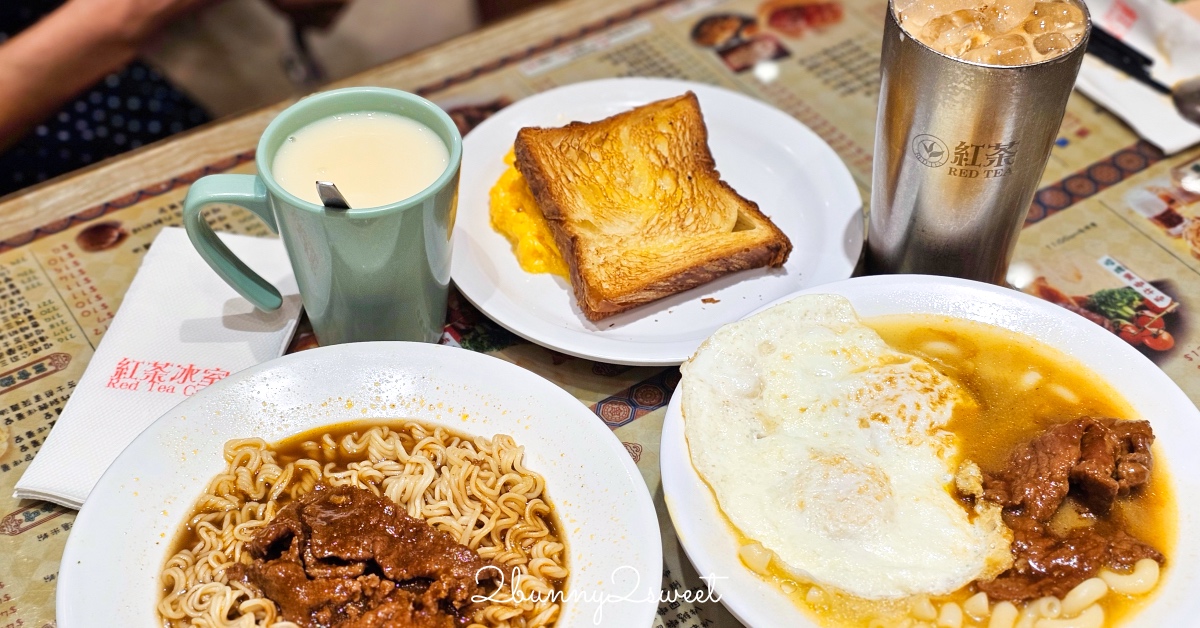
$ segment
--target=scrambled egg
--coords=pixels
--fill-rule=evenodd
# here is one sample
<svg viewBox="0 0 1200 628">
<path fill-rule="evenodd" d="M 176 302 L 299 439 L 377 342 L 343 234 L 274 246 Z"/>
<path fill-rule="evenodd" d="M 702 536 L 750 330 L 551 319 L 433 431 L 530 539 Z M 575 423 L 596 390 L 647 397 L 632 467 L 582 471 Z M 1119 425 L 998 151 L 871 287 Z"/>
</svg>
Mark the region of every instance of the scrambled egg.
<svg viewBox="0 0 1200 628">
<path fill-rule="evenodd" d="M 514 252 L 522 269 L 531 273 L 552 273 L 569 279 L 569 269 L 555 243 L 547 222 L 536 202 L 526 181 L 516 167 L 514 151 L 510 150 L 504 159 L 508 167 L 489 192 L 491 226 L 507 238 L 513 246 Z"/>
</svg>

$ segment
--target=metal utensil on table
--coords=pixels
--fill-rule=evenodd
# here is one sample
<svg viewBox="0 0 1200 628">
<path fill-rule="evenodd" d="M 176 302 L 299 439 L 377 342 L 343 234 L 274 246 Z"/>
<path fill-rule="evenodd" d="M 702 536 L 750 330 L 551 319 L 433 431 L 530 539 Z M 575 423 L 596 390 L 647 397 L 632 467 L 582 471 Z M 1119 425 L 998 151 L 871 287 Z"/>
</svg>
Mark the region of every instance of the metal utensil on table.
<svg viewBox="0 0 1200 628">
<path fill-rule="evenodd" d="M 1200 124 L 1200 75 L 1176 84 L 1172 91 L 1172 98 L 1175 107 L 1182 117 L 1196 124 Z"/>
<path fill-rule="evenodd" d="M 1171 96 L 1176 109 L 1183 118 L 1200 125 L 1200 76 L 1179 82 L 1172 88 L 1153 78 L 1150 69 L 1154 61 L 1103 29 L 1093 25 L 1092 34 L 1087 46 L 1087 53 L 1162 94 Z"/>
<path fill-rule="evenodd" d="M 316 181 L 316 187 L 319 197 L 326 208 L 344 210 L 350 209 L 348 203 L 334 183 L 326 181 Z"/>
</svg>

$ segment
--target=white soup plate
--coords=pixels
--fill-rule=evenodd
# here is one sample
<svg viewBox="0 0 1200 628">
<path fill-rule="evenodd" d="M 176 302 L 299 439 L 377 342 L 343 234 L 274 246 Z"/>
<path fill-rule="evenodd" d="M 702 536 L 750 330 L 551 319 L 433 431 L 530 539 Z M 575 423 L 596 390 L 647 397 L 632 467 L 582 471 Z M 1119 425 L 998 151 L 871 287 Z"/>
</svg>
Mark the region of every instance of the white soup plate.
<svg viewBox="0 0 1200 628">
<path fill-rule="evenodd" d="M 577 399 L 539 376 L 502 360 L 456 348 L 418 343 L 378 342 L 337 345 L 286 356 L 238 373 L 188 398 L 147 428 L 112 464 L 84 503 L 67 543 L 60 570 L 56 603 L 58 628 L 101 626 L 161 628 L 155 608 L 161 594 L 159 574 L 175 538 L 207 483 L 225 466 L 221 446 L 232 438 L 260 437 L 271 443 L 306 430 L 357 420 L 411 418 L 471 435 L 509 434 L 524 450 L 526 467 L 545 476 L 547 494 L 559 518 L 568 549 L 568 591 L 581 594 L 567 599 L 558 627 L 593 626 L 598 611 L 606 625 L 648 626 L 656 610 L 662 560 L 660 536 L 651 497 L 628 453 L 612 432 Z"/>
<path fill-rule="evenodd" d="M 1169 473 L 1179 511 L 1176 546 L 1167 556 L 1167 566 L 1148 606 L 1120 625 L 1124 628 L 1178 626 L 1195 626 L 1200 610 L 1200 506 L 1200 457 L 1194 454 L 1200 439 L 1200 412 L 1178 386 L 1154 364 L 1115 335 L 1068 310 L 1014 290 L 958 279 L 912 275 L 855 278 L 807 290 L 798 294 L 831 293 L 847 297 L 861 318 L 898 314 L 928 314 L 949 316 L 986 323 L 1024 334 L 1077 359 L 1110 385 L 1132 405 L 1137 417 L 1150 421 L 1156 436 L 1155 469 Z M 748 626 L 769 628 L 777 626 L 816 627 L 812 619 L 777 588 L 744 566 L 737 556 L 738 544 L 712 493 L 692 466 L 680 408 L 681 385 L 669 402 L 662 434 L 660 460 L 665 501 L 682 545 L 700 575 L 715 574 L 714 588 L 728 609 Z"/>
</svg>

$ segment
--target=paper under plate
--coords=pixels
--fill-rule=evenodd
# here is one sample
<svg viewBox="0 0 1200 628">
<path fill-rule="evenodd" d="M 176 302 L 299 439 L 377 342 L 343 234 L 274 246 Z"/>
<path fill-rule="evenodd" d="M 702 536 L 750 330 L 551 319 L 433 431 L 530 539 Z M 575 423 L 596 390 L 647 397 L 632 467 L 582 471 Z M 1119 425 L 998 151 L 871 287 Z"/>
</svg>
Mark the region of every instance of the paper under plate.
<svg viewBox="0 0 1200 628">
<path fill-rule="evenodd" d="M 667 79 L 626 78 L 578 83 L 548 91 L 514 103 L 484 122 L 465 137 L 459 203 L 453 244 L 452 277 L 463 295 L 498 324 L 533 342 L 578 357 L 629 365 L 666 365 L 682 363 L 711 332 L 782 296 L 804 288 L 850 277 L 863 243 L 862 201 L 851 175 L 836 153 L 809 129 L 785 113 L 751 97 L 708 85 Z M 573 121 L 595 121 L 652 101 L 679 95 L 689 90 L 697 94 L 709 133 L 709 145 L 722 178 L 742 195 L 755 202 L 791 239 L 794 249 L 783 269 L 751 269 L 594 323 L 582 316 L 567 280 L 548 274 L 530 274 L 521 269 L 508 241 L 489 224 L 488 192 L 506 167 L 503 160 L 520 128 L 527 126 L 560 126 Z"/>
<path fill-rule="evenodd" d="M 158 577 L 177 533 L 206 484 L 223 468 L 222 446 L 228 439 L 258 436 L 271 442 L 312 428 L 368 418 L 414 418 L 472 435 L 510 434 L 525 450 L 525 466 L 545 476 L 547 494 L 558 516 L 568 548 L 569 596 L 557 627 L 594 626 L 593 616 L 602 605 L 603 618 L 624 626 L 648 626 L 655 614 L 662 566 L 661 542 L 654 508 L 645 483 L 622 444 L 602 422 L 573 396 L 535 374 L 496 358 L 449 347 L 414 343 L 382 342 L 339 345 L 294 354 L 245 370 L 192 396 L 150 426 L 118 458 L 97 484 L 80 512 L 65 549 L 59 574 L 56 604 L 58 628 L 80 628 L 99 625 L 144 628 L 162 626 L 154 610 L 162 589 Z"/>
</svg>

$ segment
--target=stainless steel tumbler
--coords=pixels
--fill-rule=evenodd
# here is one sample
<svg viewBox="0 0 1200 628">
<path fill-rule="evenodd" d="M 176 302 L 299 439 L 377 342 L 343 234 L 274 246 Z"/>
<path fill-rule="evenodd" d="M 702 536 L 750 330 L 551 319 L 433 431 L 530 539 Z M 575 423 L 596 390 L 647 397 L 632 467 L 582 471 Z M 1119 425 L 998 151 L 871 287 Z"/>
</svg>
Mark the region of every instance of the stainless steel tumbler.
<svg viewBox="0 0 1200 628">
<path fill-rule="evenodd" d="M 876 132 L 866 268 L 868 273 L 914 273 L 947 275 L 1001 284 L 1021 228 L 1042 175 L 1084 55 L 1091 24 L 1083 2 L 1073 2 L 1083 10 L 1087 24 L 1082 38 L 1071 50 L 1051 59 L 1020 66 L 996 66 L 969 62 L 937 52 L 904 31 L 889 0 L 881 63 L 882 82 Z"/>
</svg>

